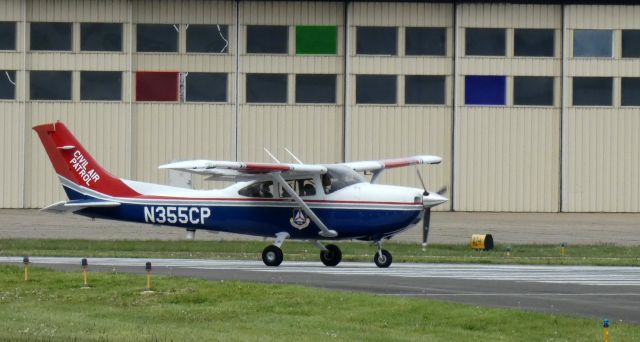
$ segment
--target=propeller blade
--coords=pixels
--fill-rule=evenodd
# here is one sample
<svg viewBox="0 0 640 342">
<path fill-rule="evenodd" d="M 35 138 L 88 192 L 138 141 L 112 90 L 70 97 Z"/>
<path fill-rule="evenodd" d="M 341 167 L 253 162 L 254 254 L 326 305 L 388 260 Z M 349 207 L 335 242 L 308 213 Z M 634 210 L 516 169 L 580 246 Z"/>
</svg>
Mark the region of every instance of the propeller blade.
<svg viewBox="0 0 640 342">
<path fill-rule="evenodd" d="M 425 248 L 427 244 L 428 236 L 429 232 L 430 220 L 431 212 L 430 208 L 426 208 L 425 211 L 423 218 L 423 235 L 422 244 L 423 248 Z"/>
<path fill-rule="evenodd" d="M 437 194 L 442 195 L 446 193 L 447 193 L 448 189 L 448 188 L 446 185 L 444 186 L 437 191 L 436 192 Z"/>
<path fill-rule="evenodd" d="M 426 195 L 430 194 L 429 193 L 426 188 L 425 184 L 421 175 L 420 171 L 417 166 L 415 167 L 416 173 L 421 184 L 424 190 L 425 194 Z"/>
</svg>

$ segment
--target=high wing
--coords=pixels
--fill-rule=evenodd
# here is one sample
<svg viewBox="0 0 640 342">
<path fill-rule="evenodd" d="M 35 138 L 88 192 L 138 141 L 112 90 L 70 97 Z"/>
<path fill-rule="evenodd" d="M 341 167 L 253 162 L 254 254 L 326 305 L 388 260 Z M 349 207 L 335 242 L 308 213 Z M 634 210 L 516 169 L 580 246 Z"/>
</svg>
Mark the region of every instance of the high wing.
<svg viewBox="0 0 640 342">
<path fill-rule="evenodd" d="M 380 171 L 384 169 L 403 167 L 419 164 L 439 164 L 442 160 L 442 158 L 438 156 L 428 155 L 423 155 L 419 156 L 415 156 L 406 158 L 391 159 L 375 161 L 360 161 L 343 163 L 341 164 L 350 168 L 357 172 L 363 172 L 368 171 L 373 172 Z"/>
<path fill-rule="evenodd" d="M 241 181 L 246 180 L 250 180 L 271 179 L 270 173 L 279 172 L 287 176 L 292 176 L 314 174 L 323 174 L 327 172 L 327 167 L 315 164 L 297 164 L 275 163 L 260 163 L 225 161 L 199 160 L 192 160 L 190 161 L 182 161 L 159 166 L 160 169 L 169 169 L 197 174 L 208 176 L 207 180 Z"/>
</svg>

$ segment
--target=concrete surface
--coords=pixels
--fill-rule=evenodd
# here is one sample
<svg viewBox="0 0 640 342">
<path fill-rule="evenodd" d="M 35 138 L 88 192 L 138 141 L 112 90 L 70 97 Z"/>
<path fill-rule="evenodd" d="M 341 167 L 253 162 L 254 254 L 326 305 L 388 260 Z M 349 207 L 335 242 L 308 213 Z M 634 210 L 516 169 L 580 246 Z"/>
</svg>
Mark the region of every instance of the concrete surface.
<svg viewBox="0 0 640 342">
<path fill-rule="evenodd" d="M 585 214 L 563 213 L 497 213 L 433 212 L 432 217 L 429 243 L 468 243 L 472 234 L 483 233 L 492 233 L 495 243 L 547 243 L 554 244 L 564 242 L 571 244 L 611 243 L 625 245 L 640 245 L 640 214 L 594 213 Z M 31 209 L 0 209 L 0 239 L 14 238 L 57 239 L 117 239 L 140 240 L 148 239 L 171 240 L 185 239 L 184 229 L 102 220 L 93 220 L 70 214 L 63 215 L 46 213 Z M 232 234 L 197 231 L 196 240 L 263 239 Z M 393 238 L 400 241 L 421 241 L 421 227 L 415 227 Z"/>
</svg>

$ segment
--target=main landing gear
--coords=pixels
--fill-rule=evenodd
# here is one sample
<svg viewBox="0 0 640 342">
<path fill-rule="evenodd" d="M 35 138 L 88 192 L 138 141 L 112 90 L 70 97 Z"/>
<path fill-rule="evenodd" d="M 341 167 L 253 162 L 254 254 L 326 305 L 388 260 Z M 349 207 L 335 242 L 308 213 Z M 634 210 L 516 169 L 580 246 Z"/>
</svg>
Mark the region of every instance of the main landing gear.
<svg viewBox="0 0 640 342">
<path fill-rule="evenodd" d="M 320 256 L 322 263 L 326 266 L 332 267 L 337 266 L 340 262 L 342 258 L 342 253 L 339 247 L 335 245 L 331 244 L 324 246 L 318 241 L 313 242 L 317 247 L 321 249 Z"/>
<path fill-rule="evenodd" d="M 268 246 L 263 250 L 262 255 L 262 260 L 266 266 L 278 266 L 282 263 L 283 259 L 283 253 L 280 247 L 286 238 L 291 236 L 287 233 L 284 232 L 276 234 L 276 240 L 273 245 Z"/>
</svg>

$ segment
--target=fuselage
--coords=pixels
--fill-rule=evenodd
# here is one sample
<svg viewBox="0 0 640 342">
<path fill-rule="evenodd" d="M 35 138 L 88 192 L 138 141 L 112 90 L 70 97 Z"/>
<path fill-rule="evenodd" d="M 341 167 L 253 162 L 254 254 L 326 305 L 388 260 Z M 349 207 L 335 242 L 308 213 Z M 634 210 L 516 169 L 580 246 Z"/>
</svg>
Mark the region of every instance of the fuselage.
<svg viewBox="0 0 640 342">
<path fill-rule="evenodd" d="M 239 193 L 257 182 L 240 182 L 220 190 L 192 190 L 126 180 L 122 181 L 141 195 L 128 197 L 113 197 L 82 187 L 62 177 L 61 181 L 70 200 L 101 200 L 121 203 L 120 205 L 106 208 L 85 208 L 75 213 L 84 216 L 202 230 L 208 230 L 269 237 L 285 232 L 295 239 L 318 239 L 319 229 L 290 198 L 281 195 L 279 190 L 271 198 L 244 196 Z M 376 240 L 393 235 L 412 226 L 419 221 L 424 210 L 421 189 L 357 182 L 330 193 L 325 193 L 321 186 L 317 186 L 313 194 L 301 195 L 305 202 L 327 227 L 339 233 L 335 239 L 353 239 Z"/>
</svg>

